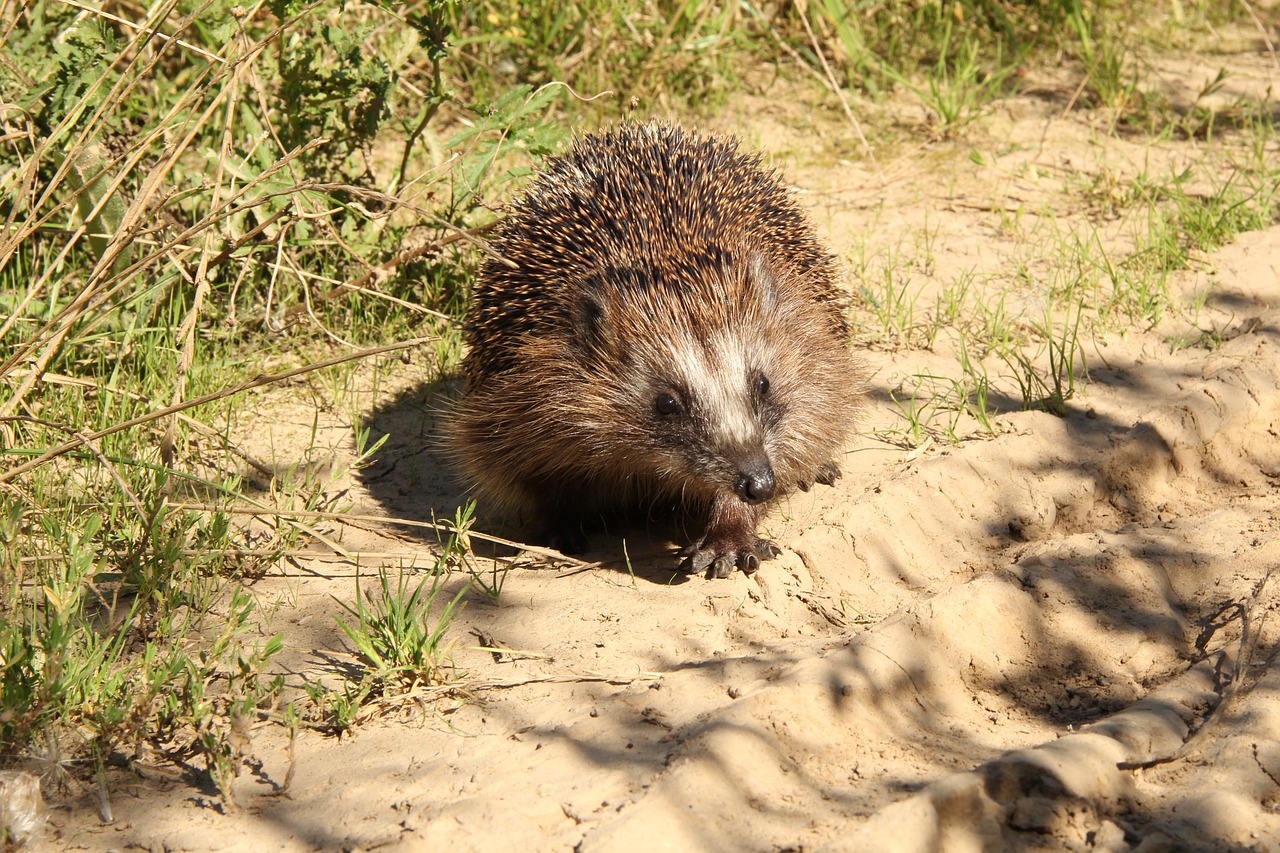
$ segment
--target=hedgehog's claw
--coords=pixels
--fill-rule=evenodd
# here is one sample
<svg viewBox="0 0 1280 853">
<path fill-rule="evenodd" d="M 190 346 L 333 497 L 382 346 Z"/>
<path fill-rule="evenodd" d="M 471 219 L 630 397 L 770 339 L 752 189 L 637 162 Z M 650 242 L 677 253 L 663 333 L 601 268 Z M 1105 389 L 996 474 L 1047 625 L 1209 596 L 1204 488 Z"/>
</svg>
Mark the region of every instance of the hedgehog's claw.
<svg viewBox="0 0 1280 853">
<path fill-rule="evenodd" d="M 698 540 L 681 551 L 681 569 L 689 573 L 706 573 L 707 578 L 728 578 L 736 568 L 749 575 L 757 571 L 761 562 L 771 559 L 781 553 L 775 544 L 757 536 L 756 529 L 764 510 L 764 504 L 748 505 L 733 495 L 725 494 L 717 499 L 712 509 L 706 530 Z"/>
<path fill-rule="evenodd" d="M 730 577 L 733 569 L 733 562 L 730 555 L 725 554 L 715 559 L 708 570 L 707 574 L 708 578 L 717 578 L 722 579 Z"/>
<path fill-rule="evenodd" d="M 835 480 L 842 476 L 841 470 L 835 461 L 828 461 L 819 468 L 812 478 L 803 479 L 799 481 L 798 486 L 801 491 L 808 492 L 815 483 L 819 483 L 829 486 L 833 486 Z"/>
<path fill-rule="evenodd" d="M 710 550 L 702 550 L 699 544 L 692 544 L 681 550 L 679 554 L 683 559 L 680 564 L 679 569 L 689 574 L 693 574 L 701 572 L 709 566 L 717 557 L 716 553 Z"/>
<path fill-rule="evenodd" d="M 764 539 L 756 539 L 752 544 L 736 548 L 730 547 L 722 550 L 710 545 L 704 541 L 686 547 L 679 553 L 683 558 L 679 568 L 689 574 L 704 573 L 708 579 L 730 577 L 735 567 L 747 575 L 754 574 L 759 568 L 761 562 L 773 559 L 782 552 L 774 543 Z"/>
</svg>

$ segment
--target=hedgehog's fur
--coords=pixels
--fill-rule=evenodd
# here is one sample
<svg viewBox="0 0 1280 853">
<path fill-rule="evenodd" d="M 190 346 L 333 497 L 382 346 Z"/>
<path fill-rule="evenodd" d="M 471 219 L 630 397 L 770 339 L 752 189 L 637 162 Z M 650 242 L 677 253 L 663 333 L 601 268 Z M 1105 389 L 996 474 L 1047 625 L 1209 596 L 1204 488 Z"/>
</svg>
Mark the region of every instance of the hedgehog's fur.
<svg viewBox="0 0 1280 853">
<path fill-rule="evenodd" d="M 495 248 L 514 268 L 494 258 L 483 268 L 467 327 L 466 392 L 453 413 L 449 440 L 463 472 L 482 496 L 506 507 L 536 511 L 555 546 L 581 546 L 583 517 L 609 508 L 678 506 L 707 524 L 704 534 L 684 551 L 684 568 L 726 577 L 735 566 L 750 572 L 778 552 L 755 529 L 774 494 L 839 477 L 836 462 L 861 397 L 862 375 L 850 352 L 833 259 L 818 242 L 809 220 L 771 173 L 730 139 L 655 123 L 584 136 L 566 156 L 552 159 L 502 226 Z"/>
</svg>

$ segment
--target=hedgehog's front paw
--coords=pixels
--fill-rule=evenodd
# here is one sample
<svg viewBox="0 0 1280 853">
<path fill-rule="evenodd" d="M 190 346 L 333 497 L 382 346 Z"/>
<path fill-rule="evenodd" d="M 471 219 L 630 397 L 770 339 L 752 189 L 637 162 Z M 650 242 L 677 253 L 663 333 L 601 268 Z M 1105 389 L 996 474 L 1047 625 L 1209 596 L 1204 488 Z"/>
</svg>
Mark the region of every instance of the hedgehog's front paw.
<svg viewBox="0 0 1280 853">
<path fill-rule="evenodd" d="M 691 574 L 705 572 L 707 578 L 728 578 L 736 567 L 749 576 L 759 569 L 760 562 L 770 560 L 782 553 L 773 542 L 755 537 L 753 533 L 747 541 L 706 537 L 701 541 L 687 547 L 679 553 L 684 558 L 679 568 Z"/>
<path fill-rule="evenodd" d="M 843 475 L 836 461 L 832 460 L 822 464 L 812 478 L 801 480 L 798 484 L 800 490 L 808 492 L 814 483 L 820 483 L 829 486 L 833 486 L 836 479 Z"/>
<path fill-rule="evenodd" d="M 579 520 L 558 519 L 558 521 L 545 525 L 539 538 L 541 543 L 565 555 L 574 556 L 580 555 L 586 552 L 588 545 L 588 538 Z"/>
</svg>

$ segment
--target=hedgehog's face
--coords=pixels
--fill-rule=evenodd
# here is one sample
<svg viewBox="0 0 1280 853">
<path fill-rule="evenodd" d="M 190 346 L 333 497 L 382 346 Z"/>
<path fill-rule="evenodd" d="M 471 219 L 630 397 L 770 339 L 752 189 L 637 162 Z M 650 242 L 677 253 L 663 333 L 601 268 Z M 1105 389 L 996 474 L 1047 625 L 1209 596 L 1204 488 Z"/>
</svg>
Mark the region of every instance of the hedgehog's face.
<svg viewBox="0 0 1280 853">
<path fill-rule="evenodd" d="M 731 491 L 747 504 L 757 504 L 773 498 L 777 485 L 768 439 L 784 413 L 768 371 L 751 357 L 740 337 L 726 330 L 705 340 L 676 339 L 653 355 L 655 363 L 642 374 L 652 378 L 642 384 L 644 391 L 631 397 L 647 433 L 645 441 L 653 457 L 655 476 L 679 485 L 682 491 L 706 494 Z"/>
<path fill-rule="evenodd" d="M 705 500 L 730 492 L 750 505 L 773 499 L 780 479 L 791 472 L 775 470 L 787 404 L 799 379 L 792 355 L 800 345 L 785 328 L 792 306 L 782 304 L 773 279 L 759 257 L 752 254 L 745 265 L 733 263 L 725 252 L 725 267 L 690 281 L 671 283 L 648 271 L 627 270 L 583 294 L 573 318 L 572 335 L 584 363 L 584 385 L 593 398 L 602 394 L 614 416 L 598 423 L 609 432 L 590 444 L 608 453 L 610 471 L 629 470 L 636 476 L 662 484 L 663 490 Z"/>
<path fill-rule="evenodd" d="M 569 398 L 581 393 L 581 403 L 560 400 L 557 404 L 579 431 L 584 463 L 632 482 L 654 484 L 663 492 L 706 502 L 732 493 L 750 505 L 771 500 L 778 489 L 796 483 L 796 436 L 803 438 L 803 420 L 815 420 L 806 407 L 807 362 L 812 360 L 814 309 L 779 286 L 760 255 L 707 251 L 697 265 L 685 266 L 677 277 L 651 269 L 610 269 L 579 290 L 567 330 L 573 352 L 564 391 Z"/>
</svg>

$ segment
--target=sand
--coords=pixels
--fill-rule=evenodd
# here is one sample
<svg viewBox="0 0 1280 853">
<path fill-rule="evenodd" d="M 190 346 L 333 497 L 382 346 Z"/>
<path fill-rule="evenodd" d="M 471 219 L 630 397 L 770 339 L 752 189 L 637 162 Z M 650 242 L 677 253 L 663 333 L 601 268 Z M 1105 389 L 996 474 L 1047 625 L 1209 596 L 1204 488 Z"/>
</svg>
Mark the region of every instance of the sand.
<svg viewBox="0 0 1280 853">
<path fill-rule="evenodd" d="M 473 592 L 450 634 L 463 694 L 390 704 L 341 738 L 305 731 L 295 743 L 293 777 L 279 726 L 259 726 L 229 810 L 197 772 L 144 770 L 115 779 L 111 823 L 103 823 L 93 797 L 49 796 L 57 847 L 68 849 L 227 850 L 687 851 L 1280 850 L 1280 672 L 1274 666 L 1280 540 L 1280 226 L 1242 234 L 1170 279 L 1181 305 L 1203 295 L 1203 308 L 1167 314 L 1154 328 L 1127 321 L 1084 342 L 1082 377 L 1062 416 L 1018 409 L 1018 383 L 1008 363 L 987 357 L 998 434 L 959 418 L 957 443 L 938 430 L 922 447 L 906 442 L 900 406 L 923 375 L 959 376 L 954 336 L 894 340 L 860 307 L 858 345 L 873 378 L 867 408 L 836 485 L 787 497 L 763 525 L 783 553 L 754 575 L 714 580 L 678 575 L 661 532 L 627 531 L 592 537 L 589 570 L 525 557 L 507 572 L 498 602 Z M 740 135 L 782 167 L 850 272 L 850 288 L 873 285 L 887 267 L 903 277 L 924 318 L 939 295 L 968 277 L 974 301 L 1006 292 L 1008 313 L 1029 324 L 1043 317 L 1044 289 L 1061 270 L 1061 234 L 1092 228 L 1117 259 L 1132 249 L 1134 230 L 1116 200 L 1140 174 L 1156 175 L 1230 151 L 1230 140 L 1159 141 L 1110 130 L 1104 114 L 1064 109 L 1073 86 L 1048 80 L 981 117 L 958 142 L 931 138 L 917 107 L 898 103 L 900 142 L 869 163 L 844 115 L 806 86 L 739 97 L 712 125 Z M 372 516 L 427 520 L 451 513 L 460 494 L 428 440 L 434 423 L 425 400 L 429 363 L 358 374 L 371 403 L 359 416 L 389 438 L 372 467 L 334 482 L 335 502 Z M 354 567 L 317 553 L 284 562 L 251 587 L 288 645 L 278 662 L 294 690 L 306 679 L 338 684 L 356 658 L 334 619 L 355 596 Z M 342 407 L 324 407 L 309 457 L 317 385 L 270 389 L 245 400 L 244 446 L 278 464 L 319 463 L 340 471 L 353 457 L 353 424 Z M 320 526 L 351 552 L 431 555 L 422 531 L 376 520 Z M 1279 75 L 1261 51 L 1214 58 L 1233 67 L 1228 86 L 1258 97 Z M 1190 99 L 1217 67 L 1182 68 L 1168 63 L 1169 97 Z M 1214 347 L 1170 343 L 1193 328 L 1217 331 Z"/>
</svg>

